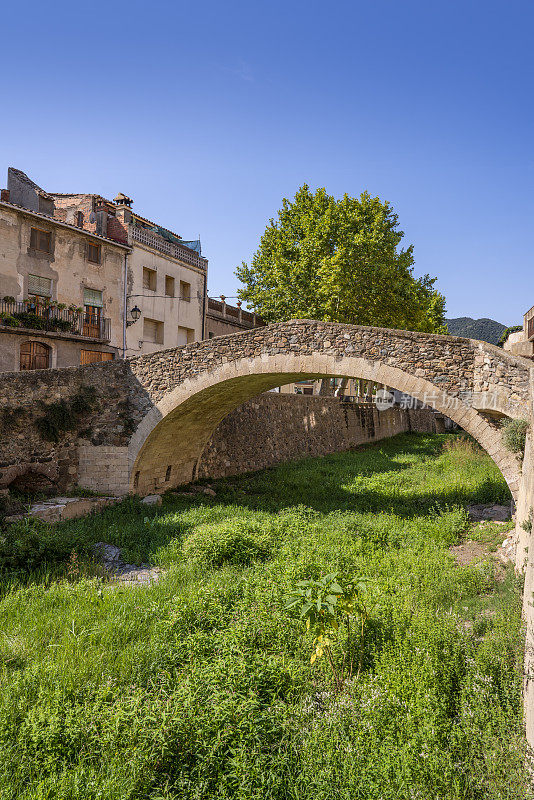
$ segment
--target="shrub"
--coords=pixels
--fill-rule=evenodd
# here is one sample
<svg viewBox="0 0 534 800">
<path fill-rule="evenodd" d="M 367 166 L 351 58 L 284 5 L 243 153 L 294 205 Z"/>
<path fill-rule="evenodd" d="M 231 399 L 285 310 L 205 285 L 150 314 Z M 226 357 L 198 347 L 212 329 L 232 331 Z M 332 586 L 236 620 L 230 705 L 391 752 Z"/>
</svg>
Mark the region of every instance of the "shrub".
<svg viewBox="0 0 534 800">
<path fill-rule="evenodd" d="M 505 447 L 512 452 L 521 454 L 524 452 L 528 422 L 522 419 L 506 419 L 502 425 L 502 440 Z"/>
<path fill-rule="evenodd" d="M 5 326 L 14 328 L 19 327 L 19 321 L 13 316 L 9 314 L 0 314 L 0 323 Z"/>
<path fill-rule="evenodd" d="M 205 524 L 198 527 L 184 543 L 183 548 L 183 555 L 208 567 L 219 567 L 224 564 L 247 565 L 256 560 L 265 560 L 270 557 L 272 550 L 272 539 L 262 526 L 247 519 L 229 519 L 219 523 Z"/>
<path fill-rule="evenodd" d="M 33 517 L 27 517 L 9 526 L 0 539 L 0 571 L 22 570 L 30 570 L 38 568 L 46 562 L 56 561 L 62 557 L 66 557 L 69 551 L 65 549 L 60 537 L 52 532 L 51 528 Z"/>
</svg>

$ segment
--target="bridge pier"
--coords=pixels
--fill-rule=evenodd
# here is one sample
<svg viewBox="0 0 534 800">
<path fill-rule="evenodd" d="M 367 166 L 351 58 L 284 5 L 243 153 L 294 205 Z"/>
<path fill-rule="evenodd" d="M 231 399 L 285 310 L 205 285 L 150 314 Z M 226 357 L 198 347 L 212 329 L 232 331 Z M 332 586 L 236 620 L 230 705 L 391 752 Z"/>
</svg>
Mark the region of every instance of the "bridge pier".
<svg viewBox="0 0 534 800">
<path fill-rule="evenodd" d="M 82 488 L 101 493 L 118 496 L 124 496 L 129 493 L 130 475 L 130 466 L 128 458 L 128 446 L 113 446 L 107 445 L 97 446 L 89 444 L 79 444 L 78 449 L 79 464 L 78 473 L 78 485 Z"/>
</svg>

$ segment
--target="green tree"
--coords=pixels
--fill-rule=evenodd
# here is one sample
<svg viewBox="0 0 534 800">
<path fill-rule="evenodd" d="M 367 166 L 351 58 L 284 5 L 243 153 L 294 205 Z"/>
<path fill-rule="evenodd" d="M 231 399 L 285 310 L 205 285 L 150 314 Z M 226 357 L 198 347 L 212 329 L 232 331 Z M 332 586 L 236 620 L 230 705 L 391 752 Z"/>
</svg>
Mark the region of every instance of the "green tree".
<svg viewBox="0 0 534 800">
<path fill-rule="evenodd" d="M 391 205 L 365 192 L 358 198 L 346 196 L 337 200 L 321 188 L 313 194 L 305 183 L 297 192 L 292 201 L 284 199 L 277 220 L 270 220 L 250 265 L 244 263 L 235 271 L 243 286 L 238 292 L 240 299 L 248 303 L 269 322 L 300 318 L 444 333 L 445 298 L 434 288 L 435 279 L 427 275 L 417 278 L 413 275 L 413 246 L 399 248 L 404 235 L 398 226 L 398 217 Z"/>
</svg>

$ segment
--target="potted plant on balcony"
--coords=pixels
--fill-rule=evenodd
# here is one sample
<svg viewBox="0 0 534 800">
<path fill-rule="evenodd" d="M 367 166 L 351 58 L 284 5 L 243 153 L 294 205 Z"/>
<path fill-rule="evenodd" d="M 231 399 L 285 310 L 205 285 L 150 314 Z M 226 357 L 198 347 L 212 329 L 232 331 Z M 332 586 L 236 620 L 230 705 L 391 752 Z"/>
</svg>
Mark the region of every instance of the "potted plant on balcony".
<svg viewBox="0 0 534 800">
<path fill-rule="evenodd" d="M 7 327 L 13 327 L 11 328 L 19 327 L 20 323 L 18 319 L 8 313 L 0 313 L 0 324 Z"/>
</svg>

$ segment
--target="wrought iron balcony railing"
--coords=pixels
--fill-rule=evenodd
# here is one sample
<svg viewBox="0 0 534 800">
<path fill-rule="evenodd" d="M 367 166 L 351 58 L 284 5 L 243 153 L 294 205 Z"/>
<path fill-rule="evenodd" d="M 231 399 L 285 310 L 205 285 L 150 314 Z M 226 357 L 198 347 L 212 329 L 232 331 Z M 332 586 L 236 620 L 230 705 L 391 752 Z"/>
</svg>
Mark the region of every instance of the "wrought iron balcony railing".
<svg viewBox="0 0 534 800">
<path fill-rule="evenodd" d="M 111 330 L 110 319 L 102 317 L 99 313 L 87 312 L 82 310 L 58 308 L 52 304 L 46 304 L 30 301 L 23 303 L 2 300 L 0 304 L 0 326 L 5 327 L 68 333 L 109 342 L 111 338 Z"/>
</svg>

